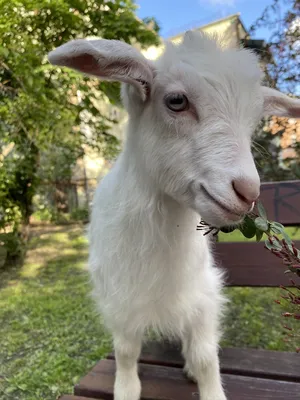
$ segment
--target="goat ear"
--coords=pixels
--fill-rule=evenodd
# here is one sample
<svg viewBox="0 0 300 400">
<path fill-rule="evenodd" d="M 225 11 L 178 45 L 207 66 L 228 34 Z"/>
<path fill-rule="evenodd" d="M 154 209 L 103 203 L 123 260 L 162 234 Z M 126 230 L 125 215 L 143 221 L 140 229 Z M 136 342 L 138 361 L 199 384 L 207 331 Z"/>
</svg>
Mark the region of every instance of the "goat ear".
<svg viewBox="0 0 300 400">
<path fill-rule="evenodd" d="M 105 80 L 120 81 L 134 85 L 140 93 L 143 101 L 147 99 L 153 78 L 153 71 L 150 63 L 140 52 L 130 45 L 120 41 L 114 40 L 93 40 L 77 39 L 69 42 L 57 48 L 48 54 L 48 59 L 53 65 L 64 66 L 80 71 L 86 74 L 93 75 Z"/>
<path fill-rule="evenodd" d="M 291 98 L 277 90 L 266 87 L 262 87 L 263 94 L 264 98 L 264 115 L 274 115 L 278 116 L 287 117 L 300 118 L 300 100 Z"/>
</svg>

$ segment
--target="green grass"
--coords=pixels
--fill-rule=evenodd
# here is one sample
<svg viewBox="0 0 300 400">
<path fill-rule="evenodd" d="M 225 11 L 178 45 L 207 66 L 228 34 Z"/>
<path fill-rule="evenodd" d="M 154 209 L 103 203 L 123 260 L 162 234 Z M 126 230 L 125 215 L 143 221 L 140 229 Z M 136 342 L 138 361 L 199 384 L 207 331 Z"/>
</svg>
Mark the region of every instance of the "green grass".
<svg viewBox="0 0 300 400">
<path fill-rule="evenodd" d="M 248 239 L 243 236 L 240 231 L 236 229 L 236 230 L 230 233 L 223 233 L 221 232 L 218 237 L 220 242 L 239 242 L 256 241 L 255 237 L 251 239 Z M 289 228 L 285 228 L 286 233 L 294 240 L 300 240 L 300 227 L 287 227 Z"/>
<path fill-rule="evenodd" d="M 0 309 L 0 398 L 4 400 L 52 400 L 57 398 L 59 394 L 72 392 L 72 384 L 78 381 L 80 377 L 111 349 L 110 337 L 104 330 L 88 296 L 89 288 L 85 266 L 87 255 L 86 242 L 79 227 L 52 228 L 50 233 L 42 234 L 38 231 L 31 241 L 30 248 L 24 265 L 1 273 Z"/>
<path fill-rule="evenodd" d="M 111 339 L 104 329 L 100 319 L 96 314 L 89 296 L 89 285 L 85 265 L 87 257 L 87 245 L 80 226 L 50 227 L 41 230 L 35 229 L 24 264 L 15 266 L 6 270 L 0 270 L 0 400 L 55 400 L 61 393 L 71 393 L 73 384 L 93 366 L 98 360 L 106 355 L 111 349 Z M 232 288 L 227 290 L 232 302 L 229 308 L 227 317 L 224 322 L 225 330 L 223 344 L 230 346 L 256 347 L 285 350 L 295 350 L 292 345 L 284 342 L 281 313 L 281 308 L 272 301 L 280 295 L 277 289 Z"/>
</svg>

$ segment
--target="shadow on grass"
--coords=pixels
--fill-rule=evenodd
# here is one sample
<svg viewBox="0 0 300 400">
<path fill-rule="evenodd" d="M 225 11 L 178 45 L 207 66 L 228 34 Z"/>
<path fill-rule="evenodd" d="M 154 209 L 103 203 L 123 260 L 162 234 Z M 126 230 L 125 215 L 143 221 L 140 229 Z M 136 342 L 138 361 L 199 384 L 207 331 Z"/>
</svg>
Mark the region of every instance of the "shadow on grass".
<svg viewBox="0 0 300 400">
<path fill-rule="evenodd" d="M 87 272 L 82 268 L 82 264 L 86 261 L 86 255 L 71 254 L 73 255 L 66 255 L 58 256 L 49 261 L 41 268 L 39 270 L 38 274 L 33 278 L 24 278 L 27 279 L 34 279 L 42 284 L 50 284 L 55 281 L 56 283 L 60 280 L 63 280 L 67 277 L 77 276 L 79 275 L 86 276 Z"/>
<path fill-rule="evenodd" d="M 20 273 L 20 271 L 24 264 L 24 260 L 20 259 L 17 260 L 13 262 L 8 262 L 5 266 L 1 268 L 0 273 L 1 278 L 0 279 L 0 290 L 6 287 L 10 282 L 14 282 L 19 279 Z"/>
<path fill-rule="evenodd" d="M 66 274 L 69 275 L 83 273 L 82 266 L 87 260 L 87 242 L 82 233 L 83 228 L 80 224 L 75 226 L 63 226 L 59 227 L 55 226 L 46 226 L 44 230 L 40 228 L 32 230 L 27 246 L 26 255 L 23 259 L 19 259 L 9 263 L 0 269 L 0 289 L 30 280 L 40 281 L 42 283 L 46 281 L 63 279 Z"/>
<path fill-rule="evenodd" d="M 51 245 L 56 243 L 58 244 L 62 244 L 62 241 L 60 237 L 55 237 L 54 235 L 64 234 L 63 235 L 67 234 L 68 240 L 77 240 L 82 237 L 83 233 L 86 229 L 82 224 L 76 224 L 72 225 L 64 225 L 60 226 L 54 225 L 48 225 L 44 227 L 46 228 L 38 227 L 39 228 L 32 227 L 29 237 L 28 246 L 27 244 L 27 249 L 34 249 L 41 246 L 50 244 Z M 68 242 L 64 239 L 63 243 L 65 244 Z"/>
</svg>

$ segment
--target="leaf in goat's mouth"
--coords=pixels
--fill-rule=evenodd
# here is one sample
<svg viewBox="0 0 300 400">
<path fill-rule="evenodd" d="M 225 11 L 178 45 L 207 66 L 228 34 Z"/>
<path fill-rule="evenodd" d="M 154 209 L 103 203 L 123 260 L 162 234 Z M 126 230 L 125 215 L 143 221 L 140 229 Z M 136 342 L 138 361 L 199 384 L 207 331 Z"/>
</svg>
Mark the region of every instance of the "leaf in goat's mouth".
<svg viewBox="0 0 300 400">
<path fill-rule="evenodd" d="M 239 225 L 231 226 L 227 226 L 219 228 L 213 226 L 209 224 L 202 219 L 197 226 L 196 230 L 205 231 L 204 236 L 211 234 L 215 236 L 220 232 L 226 233 L 230 233 L 238 229 L 239 229 L 245 237 L 250 238 L 255 237 L 256 229 L 254 219 L 258 217 L 253 211 L 253 206 L 250 211 L 244 217 L 243 221 Z M 260 205 L 261 210 L 263 205 Z"/>
<path fill-rule="evenodd" d="M 207 223 L 203 220 L 201 220 L 197 226 L 196 230 L 203 231 L 205 231 L 203 235 L 204 236 L 211 234 L 214 236 L 215 236 L 219 233 L 220 229 L 212 226 Z"/>
<path fill-rule="evenodd" d="M 211 234 L 213 235 L 211 236 L 217 236 L 217 235 L 220 231 L 224 233 L 230 233 L 237 229 L 237 227 L 235 226 L 228 226 L 219 228 L 212 226 L 204 221 L 205 220 L 201 220 L 197 226 L 196 230 L 203 231 L 205 231 L 203 235 L 204 236 Z"/>
</svg>

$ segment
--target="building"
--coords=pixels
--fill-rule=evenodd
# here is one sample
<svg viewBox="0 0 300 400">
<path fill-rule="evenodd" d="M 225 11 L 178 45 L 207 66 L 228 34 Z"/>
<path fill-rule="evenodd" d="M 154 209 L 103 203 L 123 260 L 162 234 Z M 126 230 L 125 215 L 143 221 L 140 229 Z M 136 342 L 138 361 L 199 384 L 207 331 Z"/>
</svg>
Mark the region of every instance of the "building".
<svg viewBox="0 0 300 400">
<path fill-rule="evenodd" d="M 279 117 L 273 116 L 271 119 L 269 126 L 267 130 L 274 135 L 280 134 L 280 139 L 281 155 L 282 160 L 295 158 L 297 156 L 295 147 L 297 143 L 299 146 L 300 140 L 300 124 L 298 119 L 292 118 Z"/>
<path fill-rule="evenodd" d="M 208 33 L 206 34 L 216 34 L 222 36 L 225 41 L 230 45 L 238 45 L 242 44 L 246 47 L 250 48 L 259 53 L 263 54 L 265 48 L 265 44 L 263 40 L 254 40 L 250 38 L 250 34 L 245 27 L 240 17 L 240 12 L 215 21 L 205 25 L 197 27 L 192 30 Z M 142 53 L 149 59 L 154 59 L 158 57 L 161 53 L 163 49 L 163 44 L 159 47 L 152 46 Z M 184 32 L 183 32 L 168 39 L 175 43 L 179 43 L 183 40 Z"/>
</svg>

